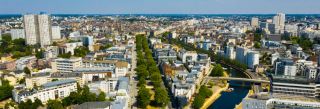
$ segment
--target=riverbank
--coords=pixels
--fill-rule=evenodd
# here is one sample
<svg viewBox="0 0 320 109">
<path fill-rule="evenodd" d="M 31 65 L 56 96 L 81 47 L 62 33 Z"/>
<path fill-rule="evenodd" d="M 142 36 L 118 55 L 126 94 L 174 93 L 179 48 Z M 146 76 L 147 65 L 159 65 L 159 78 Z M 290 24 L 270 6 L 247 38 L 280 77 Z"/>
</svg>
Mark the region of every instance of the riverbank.
<svg viewBox="0 0 320 109">
<path fill-rule="evenodd" d="M 253 90 L 252 89 L 250 90 L 249 91 L 245 98 L 242 99 L 245 99 L 250 95 L 254 94 Z M 242 101 L 241 103 L 235 106 L 235 109 L 242 109 Z"/>
<path fill-rule="evenodd" d="M 218 86 L 220 85 L 215 85 L 211 88 L 213 92 L 213 93 L 210 97 L 205 100 L 205 102 L 201 108 L 202 109 L 206 109 L 213 103 L 221 96 L 221 92 L 222 92 L 228 89 L 229 85 L 229 83 L 225 83 L 227 84 L 223 87 Z M 224 75 L 224 77 L 229 77 L 229 76 L 225 70 Z"/>
</svg>

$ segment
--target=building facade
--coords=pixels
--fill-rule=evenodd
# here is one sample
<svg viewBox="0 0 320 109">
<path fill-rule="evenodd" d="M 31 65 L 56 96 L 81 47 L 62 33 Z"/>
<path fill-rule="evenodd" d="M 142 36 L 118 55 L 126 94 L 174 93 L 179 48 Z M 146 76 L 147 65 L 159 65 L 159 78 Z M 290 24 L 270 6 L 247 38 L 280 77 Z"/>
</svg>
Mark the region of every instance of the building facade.
<svg viewBox="0 0 320 109">
<path fill-rule="evenodd" d="M 35 101 L 35 99 L 39 99 L 40 100 L 44 103 L 51 99 L 52 100 L 60 98 L 61 99 L 70 95 L 71 92 L 77 91 L 77 85 L 76 80 L 70 79 L 65 79 L 67 80 L 63 80 L 51 82 L 44 84 L 41 86 L 40 86 L 38 90 L 33 90 L 23 89 L 17 88 L 13 90 L 13 100 L 19 103 L 23 101 L 27 101 L 29 98 L 31 101 Z"/>
</svg>

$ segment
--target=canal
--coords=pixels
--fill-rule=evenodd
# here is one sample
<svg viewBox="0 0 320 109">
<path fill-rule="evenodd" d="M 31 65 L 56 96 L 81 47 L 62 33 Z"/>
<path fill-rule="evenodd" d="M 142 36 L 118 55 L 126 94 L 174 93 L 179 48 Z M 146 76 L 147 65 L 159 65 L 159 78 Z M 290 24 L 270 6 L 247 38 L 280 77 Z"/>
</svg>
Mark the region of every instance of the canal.
<svg viewBox="0 0 320 109">
<path fill-rule="evenodd" d="M 250 89 L 250 83 L 247 83 L 235 81 L 229 81 L 229 88 L 233 88 L 235 89 L 231 92 L 222 92 L 220 97 L 212 104 L 210 105 L 208 109 L 234 109 L 237 104 L 241 103 L 242 99 L 245 98 Z M 239 77 L 246 78 L 246 77 L 243 73 L 239 72 L 236 71 L 231 69 L 231 70 L 228 71 L 230 72 L 229 75 L 231 77 Z"/>
</svg>

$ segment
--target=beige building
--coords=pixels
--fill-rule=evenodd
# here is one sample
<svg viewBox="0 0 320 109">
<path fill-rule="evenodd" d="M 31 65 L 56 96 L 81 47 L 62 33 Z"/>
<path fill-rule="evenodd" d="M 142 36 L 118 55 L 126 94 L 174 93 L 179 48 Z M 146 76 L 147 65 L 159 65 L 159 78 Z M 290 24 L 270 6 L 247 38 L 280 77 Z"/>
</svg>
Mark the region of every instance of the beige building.
<svg viewBox="0 0 320 109">
<path fill-rule="evenodd" d="M 52 63 L 51 62 L 53 72 L 69 73 L 73 72 L 76 68 L 81 67 L 82 63 L 82 58 L 78 57 L 71 57 L 70 59 L 62 58 L 55 59 Z"/>
<path fill-rule="evenodd" d="M 40 39 L 39 34 L 38 19 L 37 15 L 29 14 L 31 15 L 24 15 L 23 19 L 24 23 L 25 32 L 26 42 L 28 45 L 33 45 L 37 44 Z"/>
</svg>

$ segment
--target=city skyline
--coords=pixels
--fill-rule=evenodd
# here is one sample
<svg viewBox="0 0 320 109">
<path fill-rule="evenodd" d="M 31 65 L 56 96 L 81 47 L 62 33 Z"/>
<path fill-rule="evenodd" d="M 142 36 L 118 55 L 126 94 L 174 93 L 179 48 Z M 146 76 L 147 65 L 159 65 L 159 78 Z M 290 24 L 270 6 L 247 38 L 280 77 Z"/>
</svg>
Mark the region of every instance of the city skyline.
<svg viewBox="0 0 320 109">
<path fill-rule="evenodd" d="M 0 7 L 0 14 L 17 14 L 36 13 L 44 11 L 53 14 L 273 14 L 279 12 L 290 14 L 320 14 L 320 7 L 316 5 L 320 3 L 320 1 L 310 0 L 299 1 L 285 0 L 248 0 L 244 1 L 234 0 L 203 0 L 199 1 L 189 0 L 179 0 L 173 1 L 165 0 L 157 1 L 137 0 L 133 1 L 127 0 L 110 0 L 106 1 L 90 0 L 71 0 L 65 1 L 61 0 L 51 1 L 46 1 L 30 0 L 26 1 L 8 0 L 1 0 L 0 4 L 5 4 L 5 6 Z M 272 8 L 268 7 L 272 5 Z"/>
</svg>

